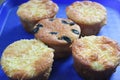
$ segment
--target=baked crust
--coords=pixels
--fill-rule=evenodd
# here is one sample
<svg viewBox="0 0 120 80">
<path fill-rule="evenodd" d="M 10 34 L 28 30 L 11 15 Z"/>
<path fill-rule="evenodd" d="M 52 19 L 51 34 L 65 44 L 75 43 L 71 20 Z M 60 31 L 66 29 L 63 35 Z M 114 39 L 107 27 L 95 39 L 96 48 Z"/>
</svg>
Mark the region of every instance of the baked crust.
<svg viewBox="0 0 120 80">
<path fill-rule="evenodd" d="M 119 65 L 120 59 L 120 48 L 116 42 L 104 36 L 87 36 L 85 37 L 81 37 L 83 38 L 74 41 L 72 45 L 72 50 L 74 61 L 74 65 L 76 70 L 79 74 L 79 75 L 83 77 L 87 80 L 105 80 L 109 79 L 112 74 L 115 70 L 118 65 Z"/>
<path fill-rule="evenodd" d="M 23 20 L 32 21 L 30 22 L 34 21 L 37 21 L 42 19 L 51 17 L 55 16 L 58 10 L 58 8 L 57 3 L 56 5 L 53 1 L 49 0 L 31 0 L 27 2 L 20 5 L 18 11 L 17 10 L 18 17 L 19 15 L 21 19 L 22 18 Z"/>
<path fill-rule="evenodd" d="M 35 26 L 33 30 L 34 34 L 36 38 L 41 40 L 42 41 L 46 44 L 55 49 L 55 57 L 58 54 L 62 55 L 62 56 L 64 55 L 65 56 L 72 53 L 71 52 L 71 51 L 69 47 L 73 40 L 79 38 L 81 31 L 79 26 L 72 21 L 68 19 L 57 18 L 55 19 L 44 19 L 38 22 Z M 64 54 L 65 52 L 65 55 Z"/>
<path fill-rule="evenodd" d="M 94 35 L 98 33 L 102 26 L 106 24 L 106 21 L 107 17 L 106 19 L 107 13 L 105 7 L 100 4 L 96 2 L 88 1 L 77 1 L 75 2 L 66 8 L 66 13 L 69 19 L 73 20 L 75 22 L 80 25 L 82 33 L 82 36 L 89 35 Z"/>
<path fill-rule="evenodd" d="M 26 40 L 20 40 L 13 43 L 8 46 L 4 51 L 2 55 L 1 62 L 2 67 L 4 71 L 7 75 L 9 77 L 14 80 L 22 80 L 20 79 L 25 80 L 34 80 L 38 78 L 40 80 L 44 77 L 45 77 L 45 73 L 46 74 L 46 78 L 48 77 L 47 74 L 48 73 L 50 73 L 50 70 L 52 66 L 53 60 L 53 55 L 54 57 L 53 52 L 54 50 L 50 48 L 48 48 L 45 44 L 40 41 L 33 39 L 29 40 L 25 39 Z"/>
<path fill-rule="evenodd" d="M 17 11 L 17 13 L 20 18 L 22 23 L 25 28 L 25 31 L 26 29 L 29 33 L 30 32 L 35 24 L 40 20 L 47 18 L 53 18 L 56 14 L 58 12 L 58 8 L 57 4 L 50 0 L 31 0 L 27 2 L 20 5 Z"/>
</svg>

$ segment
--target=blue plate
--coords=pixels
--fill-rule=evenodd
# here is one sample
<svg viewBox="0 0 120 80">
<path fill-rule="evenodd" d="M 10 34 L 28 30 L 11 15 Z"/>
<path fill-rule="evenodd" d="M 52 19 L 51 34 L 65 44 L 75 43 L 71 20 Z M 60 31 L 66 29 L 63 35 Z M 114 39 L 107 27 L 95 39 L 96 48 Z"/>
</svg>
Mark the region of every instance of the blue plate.
<svg viewBox="0 0 120 80">
<path fill-rule="evenodd" d="M 34 36 L 25 32 L 25 31 L 16 13 L 17 10 L 19 5 L 29 0 L 6 0 L 0 7 L 0 56 L 1 56 L 3 51 L 6 47 L 7 46 L 11 43 L 17 40 L 24 39 L 29 39 L 34 38 Z M 103 27 L 98 35 L 103 35 L 108 37 L 112 39 L 118 41 L 116 42 L 120 43 L 120 9 L 120 0 L 92 0 L 98 2 L 105 6 L 107 10 L 108 15 L 107 18 L 107 25 L 106 25 Z M 78 75 L 74 69 L 73 65 L 73 61 L 72 56 L 66 59 L 60 60 L 55 61 L 53 65 L 53 69 L 50 76 L 49 80 L 84 80 L 79 76 Z M 77 0 L 52 0 L 56 3 L 57 3 L 60 8 L 58 13 L 56 17 L 67 18 L 66 15 L 65 10 L 66 6 L 70 5 L 73 2 Z M 111 76 L 110 80 L 120 80 L 119 75 L 120 77 L 120 67 L 117 67 L 116 72 Z M 4 73 L 0 65 L 0 80 L 8 80 L 7 76 Z"/>
</svg>

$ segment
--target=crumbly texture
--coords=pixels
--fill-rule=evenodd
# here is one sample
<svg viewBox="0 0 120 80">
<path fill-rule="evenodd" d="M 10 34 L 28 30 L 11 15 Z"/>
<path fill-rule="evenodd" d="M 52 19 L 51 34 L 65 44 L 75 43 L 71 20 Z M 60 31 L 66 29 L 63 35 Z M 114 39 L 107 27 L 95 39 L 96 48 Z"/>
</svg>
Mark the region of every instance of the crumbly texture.
<svg viewBox="0 0 120 80">
<path fill-rule="evenodd" d="M 18 9 L 17 13 L 20 18 L 22 23 L 25 28 L 25 30 L 29 31 L 28 32 L 32 30 L 33 26 L 40 20 L 47 18 L 53 18 L 56 14 L 58 12 L 58 8 L 57 4 L 50 0 L 31 0 L 27 2 L 20 5 Z"/>
<path fill-rule="evenodd" d="M 105 80 L 111 76 L 111 75 L 115 70 L 115 69 L 118 65 L 120 61 L 120 48 L 116 42 L 106 37 L 102 36 L 88 36 L 84 37 L 81 37 L 83 38 L 74 41 L 72 45 L 72 49 L 74 60 L 74 64 L 76 69 L 78 73 L 84 77 L 89 79 L 90 80 L 94 79 L 95 80 Z M 80 65 L 82 66 L 79 66 Z M 89 74 L 90 73 L 92 74 Z"/>
<path fill-rule="evenodd" d="M 36 20 L 40 20 L 44 18 L 47 18 L 55 16 L 55 14 L 56 14 L 58 10 L 58 6 L 53 2 L 50 0 L 31 0 L 27 2 L 22 4 L 21 6 L 20 4 L 18 11 L 17 10 L 18 17 L 19 15 L 22 19 L 26 20 L 30 21 L 28 20 L 32 21 Z"/>
<path fill-rule="evenodd" d="M 80 25 L 82 33 L 82 35 L 90 35 L 97 34 L 101 28 L 102 26 L 106 24 L 106 17 L 107 13 L 105 7 L 100 4 L 96 2 L 88 1 L 77 1 L 75 2 L 66 8 L 66 13 L 68 17 L 69 18 L 75 22 Z"/>
<path fill-rule="evenodd" d="M 33 32 L 35 36 L 38 40 L 39 39 L 51 47 L 55 49 L 55 53 L 60 53 L 60 55 L 63 55 L 61 54 L 66 55 L 68 52 L 70 55 L 71 51 L 70 49 L 69 46 L 72 42 L 74 40 L 78 38 L 79 38 L 81 31 L 79 26 L 72 21 L 68 19 L 57 18 L 55 19 L 51 18 L 49 19 L 45 19 L 38 22 L 34 28 L 32 34 Z"/>
<path fill-rule="evenodd" d="M 9 77 L 12 79 L 24 80 L 28 79 L 26 80 L 33 80 L 37 78 L 39 78 L 39 80 L 41 80 L 44 76 L 44 74 L 50 73 L 49 69 L 51 68 L 53 61 L 53 56 L 54 56 L 53 54 L 54 50 L 50 48 L 47 47 L 43 42 L 33 39 L 30 40 L 24 39 L 17 41 L 9 45 L 4 51 L 2 55 L 1 62 L 2 67 L 4 71 L 7 75 Z"/>
</svg>

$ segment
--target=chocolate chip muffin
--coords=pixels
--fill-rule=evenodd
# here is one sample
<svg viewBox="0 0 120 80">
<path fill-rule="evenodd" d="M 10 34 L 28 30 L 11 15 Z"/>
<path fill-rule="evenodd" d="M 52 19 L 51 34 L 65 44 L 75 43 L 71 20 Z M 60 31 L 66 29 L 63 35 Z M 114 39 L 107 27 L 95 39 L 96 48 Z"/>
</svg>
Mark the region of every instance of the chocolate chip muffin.
<svg viewBox="0 0 120 80">
<path fill-rule="evenodd" d="M 18 16 L 19 16 L 22 23 L 26 31 L 30 32 L 38 21 L 46 18 L 53 18 L 56 14 L 58 12 L 58 8 L 57 4 L 50 0 L 29 0 L 29 1 L 20 5 L 17 11 Z"/>
<path fill-rule="evenodd" d="M 113 72 L 114 73 L 117 66 L 119 65 L 120 61 L 120 46 L 118 46 L 118 44 L 114 41 L 104 36 L 85 36 L 87 37 L 83 37 L 80 39 L 75 40 L 72 45 L 72 50 L 74 61 L 74 65 L 75 69 L 78 73 L 78 74 L 84 78 L 86 79 L 84 80 L 109 80 L 109 79 Z"/>
<path fill-rule="evenodd" d="M 81 31 L 79 26 L 72 21 L 68 19 L 57 18 L 55 19 L 52 18 L 48 19 L 44 19 L 38 22 L 35 26 L 32 32 L 30 33 L 33 33 L 37 39 L 41 40 L 42 41 L 46 44 L 54 49 L 55 49 L 55 58 L 62 58 L 67 56 L 71 54 L 71 50 L 69 46 L 71 45 L 72 41 L 79 38 Z"/>
<path fill-rule="evenodd" d="M 98 34 L 100 30 L 102 27 L 103 26 L 106 24 L 107 14 L 106 10 L 104 6 L 96 2 L 88 1 L 77 1 L 75 2 L 66 8 L 66 13 L 69 19 L 73 20 L 75 22 L 79 25 L 80 25 L 81 29 L 81 35 L 83 36 L 90 35 L 94 35 Z"/>
<path fill-rule="evenodd" d="M 52 48 L 48 48 L 43 42 L 33 39 L 30 40 L 26 39 L 21 39 L 23 40 L 16 41 L 8 46 L 4 51 L 1 58 L 1 64 L 2 68 L 8 77 L 13 80 L 47 80 L 49 76 L 51 69 L 53 61 L 53 59 L 54 53 L 53 55 L 54 50 Z"/>
</svg>

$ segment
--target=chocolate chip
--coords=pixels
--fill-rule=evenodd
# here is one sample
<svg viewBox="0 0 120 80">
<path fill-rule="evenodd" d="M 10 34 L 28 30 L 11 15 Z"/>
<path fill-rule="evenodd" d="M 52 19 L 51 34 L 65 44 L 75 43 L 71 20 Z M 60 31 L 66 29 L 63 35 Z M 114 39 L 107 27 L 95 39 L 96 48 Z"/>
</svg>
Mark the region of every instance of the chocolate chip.
<svg viewBox="0 0 120 80">
<path fill-rule="evenodd" d="M 61 36 L 63 37 L 57 39 L 68 41 L 66 42 L 71 43 L 71 39 L 70 38 L 66 36 Z"/>
<path fill-rule="evenodd" d="M 68 25 L 72 26 L 76 24 L 73 22 L 68 22 L 64 20 L 62 20 L 62 23 L 66 24 L 70 24 Z"/>
<path fill-rule="evenodd" d="M 31 32 L 33 34 L 37 33 L 39 29 L 39 27 L 34 28 Z"/>
<path fill-rule="evenodd" d="M 39 23 L 39 24 L 36 25 L 36 29 L 35 27 L 31 32 L 33 34 L 37 33 L 40 27 L 43 27 L 43 25 Z"/>
<path fill-rule="evenodd" d="M 54 19 L 55 18 L 50 18 L 49 21 L 53 21 Z"/>
<path fill-rule="evenodd" d="M 69 25 L 72 26 L 76 24 L 74 22 L 70 22 Z"/>
<path fill-rule="evenodd" d="M 69 24 L 67 21 L 63 20 L 62 19 L 62 23 L 67 24 Z"/>
<path fill-rule="evenodd" d="M 52 34 L 53 35 L 54 34 L 55 35 L 59 32 L 50 32 L 50 34 Z"/>
<path fill-rule="evenodd" d="M 71 31 L 74 33 L 79 35 L 80 34 L 78 30 L 72 29 Z"/>
<path fill-rule="evenodd" d="M 35 26 L 39 27 L 43 27 L 43 25 L 39 23 Z"/>
</svg>

